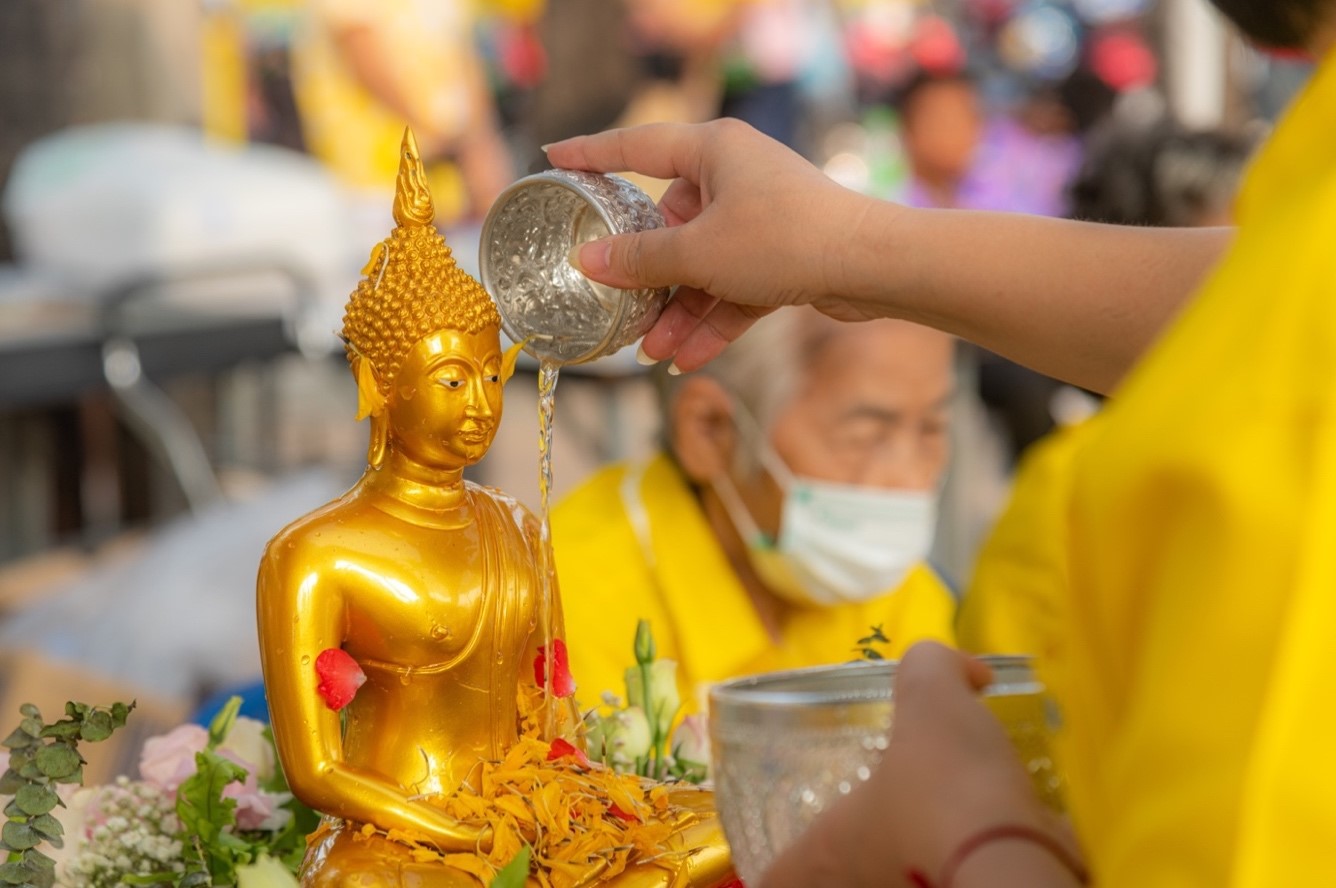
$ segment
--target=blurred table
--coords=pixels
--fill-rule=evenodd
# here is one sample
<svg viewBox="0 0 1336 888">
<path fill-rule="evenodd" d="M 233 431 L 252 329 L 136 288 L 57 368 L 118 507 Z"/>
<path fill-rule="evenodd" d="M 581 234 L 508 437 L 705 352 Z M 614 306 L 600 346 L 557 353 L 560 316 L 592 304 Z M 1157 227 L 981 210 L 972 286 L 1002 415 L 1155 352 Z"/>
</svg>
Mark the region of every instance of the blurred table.
<svg viewBox="0 0 1336 888">
<path fill-rule="evenodd" d="M 0 304 L 0 411 L 67 404 L 110 387 L 104 373 L 104 346 L 109 336 L 90 308 L 66 305 L 6 307 Z M 163 308 L 119 331 L 135 343 L 143 375 L 156 381 L 184 374 L 221 372 L 248 360 L 273 358 L 293 349 L 283 318 L 276 315 L 221 314 Z"/>
<path fill-rule="evenodd" d="M 203 269 L 186 276 L 137 280 L 94 295 L 0 268 L 0 487 L 6 491 L 0 511 L 0 561 L 70 539 L 100 538 L 132 524 L 186 507 L 196 508 L 218 497 L 218 484 L 210 454 L 192 417 L 207 416 L 218 380 L 236 367 L 275 359 L 294 350 L 290 319 L 304 295 L 288 281 L 286 299 L 261 285 L 218 270 Z M 184 386 L 191 394 L 171 396 L 162 385 Z M 178 299 L 173 287 L 189 283 L 188 299 Z"/>
</svg>

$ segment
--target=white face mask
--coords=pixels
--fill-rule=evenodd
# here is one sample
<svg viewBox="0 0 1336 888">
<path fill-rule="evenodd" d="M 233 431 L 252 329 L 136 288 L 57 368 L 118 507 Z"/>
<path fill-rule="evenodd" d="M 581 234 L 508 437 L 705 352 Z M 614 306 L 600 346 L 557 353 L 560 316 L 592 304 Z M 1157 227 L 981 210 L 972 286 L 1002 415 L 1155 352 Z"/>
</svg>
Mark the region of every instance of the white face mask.
<svg viewBox="0 0 1336 888">
<path fill-rule="evenodd" d="M 784 491 L 779 540 L 774 544 L 760 531 L 727 474 L 720 475 L 712 484 L 733 524 L 746 542 L 750 561 L 764 584 L 778 595 L 796 604 L 826 606 L 866 601 L 896 589 L 913 566 L 927 558 L 935 530 L 937 497 L 934 492 L 891 490 L 826 482 L 794 476 L 767 444 L 762 444 L 763 462 Z"/>
</svg>

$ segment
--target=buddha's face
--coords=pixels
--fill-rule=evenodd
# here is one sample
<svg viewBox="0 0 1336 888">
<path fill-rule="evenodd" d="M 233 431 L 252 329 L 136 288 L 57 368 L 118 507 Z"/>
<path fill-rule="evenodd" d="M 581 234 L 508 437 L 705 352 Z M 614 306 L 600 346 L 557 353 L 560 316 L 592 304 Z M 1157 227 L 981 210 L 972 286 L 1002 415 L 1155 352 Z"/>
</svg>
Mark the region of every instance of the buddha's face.
<svg viewBox="0 0 1336 888">
<path fill-rule="evenodd" d="M 386 404 L 390 429 L 396 448 L 415 461 L 439 469 L 459 469 L 477 462 L 489 450 L 502 414 L 502 356 L 497 328 L 490 327 L 473 334 L 447 329 L 428 335 L 414 345 L 403 362 Z"/>
</svg>

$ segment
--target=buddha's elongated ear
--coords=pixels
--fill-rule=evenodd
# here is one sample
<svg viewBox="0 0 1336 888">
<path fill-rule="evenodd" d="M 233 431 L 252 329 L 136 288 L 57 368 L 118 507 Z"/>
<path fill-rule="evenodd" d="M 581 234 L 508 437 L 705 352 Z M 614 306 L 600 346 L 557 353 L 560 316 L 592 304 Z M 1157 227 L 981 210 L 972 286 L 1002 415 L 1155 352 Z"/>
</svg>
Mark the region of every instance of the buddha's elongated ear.
<svg viewBox="0 0 1336 888">
<path fill-rule="evenodd" d="M 367 459 L 369 466 L 373 469 L 378 469 L 383 465 L 388 451 L 389 431 L 389 418 L 383 411 L 372 415 L 371 420 L 370 438 L 368 446 Z"/>
<path fill-rule="evenodd" d="M 384 410 L 386 400 L 380 389 L 379 377 L 371 363 L 364 355 L 355 354 L 353 361 L 358 394 L 358 412 L 356 418 L 359 422 L 369 416 L 378 417 Z"/>
<path fill-rule="evenodd" d="M 529 337 L 524 340 L 509 347 L 504 353 L 501 372 L 501 381 L 503 385 L 512 377 L 515 371 L 519 356 L 524 347 L 533 337 Z"/>
</svg>

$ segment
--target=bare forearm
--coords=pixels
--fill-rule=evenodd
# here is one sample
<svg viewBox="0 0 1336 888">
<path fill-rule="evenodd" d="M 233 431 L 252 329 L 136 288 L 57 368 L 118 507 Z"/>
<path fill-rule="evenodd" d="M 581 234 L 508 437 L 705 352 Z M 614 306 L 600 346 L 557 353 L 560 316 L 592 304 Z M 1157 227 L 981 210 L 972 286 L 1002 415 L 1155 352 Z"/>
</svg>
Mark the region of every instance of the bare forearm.
<svg viewBox="0 0 1336 888">
<path fill-rule="evenodd" d="M 909 209 L 880 203 L 868 209 L 849 241 L 842 281 L 850 298 L 874 311 L 915 320 L 951 332 L 1040 371 L 1097 391 L 1110 392 L 1219 259 L 1232 238 L 1232 229 L 1161 229 L 1100 225 L 1013 214 Z"/>
</svg>

